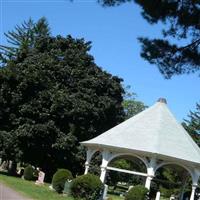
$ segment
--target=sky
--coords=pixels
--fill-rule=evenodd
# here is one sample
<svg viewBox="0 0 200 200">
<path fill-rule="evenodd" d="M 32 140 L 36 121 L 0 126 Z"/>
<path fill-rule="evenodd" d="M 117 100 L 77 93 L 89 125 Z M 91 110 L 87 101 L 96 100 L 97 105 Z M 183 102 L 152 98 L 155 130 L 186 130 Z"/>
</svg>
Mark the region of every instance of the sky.
<svg viewBox="0 0 200 200">
<path fill-rule="evenodd" d="M 187 117 L 190 110 L 195 110 L 196 103 L 200 101 L 200 95 L 199 91 L 200 79 L 197 74 L 174 76 L 171 80 L 167 80 L 161 75 L 156 66 L 151 65 L 140 57 L 140 45 L 137 38 L 143 36 L 143 37 L 156 38 L 161 37 L 161 24 L 152 26 L 145 21 L 140 14 L 141 10 L 135 3 L 129 3 L 116 7 L 102 7 L 93 0 L 74 0 L 74 3 L 67 0 L 0 0 L 0 44 L 6 44 L 6 38 L 3 33 L 13 30 L 14 26 L 23 22 L 31 17 L 35 21 L 44 16 L 47 18 L 53 35 L 60 35 L 65 36 L 69 34 L 77 38 L 83 38 L 87 41 L 92 41 L 92 48 L 89 52 L 94 56 L 96 64 L 111 74 L 121 77 L 124 81 L 124 85 L 130 85 L 132 91 L 137 94 L 137 99 L 144 102 L 146 105 L 151 106 L 156 102 L 158 98 L 162 97 L 166 98 L 170 109 L 175 116 L 180 122 Z"/>
</svg>

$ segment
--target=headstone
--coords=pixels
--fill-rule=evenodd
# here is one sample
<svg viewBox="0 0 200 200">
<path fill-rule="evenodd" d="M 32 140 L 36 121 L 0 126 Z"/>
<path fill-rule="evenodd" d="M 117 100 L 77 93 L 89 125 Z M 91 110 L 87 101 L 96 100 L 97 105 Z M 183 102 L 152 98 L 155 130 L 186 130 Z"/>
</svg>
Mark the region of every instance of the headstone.
<svg viewBox="0 0 200 200">
<path fill-rule="evenodd" d="M 9 162 L 7 161 L 3 161 L 1 167 L 2 170 L 7 170 L 9 165 Z"/>
<path fill-rule="evenodd" d="M 35 184 L 39 185 L 44 184 L 45 173 L 41 171 L 39 171 L 38 176 L 38 180 L 36 180 Z"/>
<path fill-rule="evenodd" d="M 12 167 L 12 163 L 14 162 L 10 160 L 8 165 L 8 169 L 11 169 Z"/>
<path fill-rule="evenodd" d="M 49 187 L 50 190 L 55 191 L 55 190 L 51 184 Z"/>
<path fill-rule="evenodd" d="M 154 200 L 160 200 L 160 194 L 159 190 L 156 194 L 156 199 Z"/>
<path fill-rule="evenodd" d="M 63 193 L 69 195 L 70 195 L 71 190 L 70 192 L 70 190 L 72 182 L 73 181 L 68 179 L 65 183 Z"/>
<path fill-rule="evenodd" d="M 126 192 L 128 192 L 135 186 L 129 186 L 128 191 Z"/>
</svg>

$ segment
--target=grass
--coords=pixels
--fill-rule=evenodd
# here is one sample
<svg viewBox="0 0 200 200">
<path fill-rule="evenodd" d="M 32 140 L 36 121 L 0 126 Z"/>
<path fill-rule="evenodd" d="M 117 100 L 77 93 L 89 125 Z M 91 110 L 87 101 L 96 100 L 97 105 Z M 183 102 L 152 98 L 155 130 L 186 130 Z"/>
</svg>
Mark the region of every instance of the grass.
<svg viewBox="0 0 200 200">
<path fill-rule="evenodd" d="M 160 200 L 168 200 L 168 198 L 160 197 Z"/>
<path fill-rule="evenodd" d="M 49 190 L 48 185 L 49 187 L 49 184 L 45 184 L 41 186 L 35 185 L 35 183 L 31 181 L 22 180 L 22 179 L 14 177 L 4 175 L 0 174 L 0 181 L 5 185 L 13 189 L 19 193 L 26 197 L 28 197 L 34 200 L 74 200 L 73 198 L 60 195 L 53 191 Z"/>
<path fill-rule="evenodd" d="M 44 183 L 46 184 L 40 186 L 36 185 L 35 184 L 33 181 L 29 181 L 23 180 L 20 178 L 9 176 L 5 174 L 0 174 L 0 182 L 16 191 L 20 194 L 25 197 L 30 198 L 34 200 L 75 200 L 71 197 L 67 197 L 59 194 L 49 189 L 49 184 Z M 113 200 L 123 200 L 124 198 L 114 195 L 107 195 L 111 197 L 112 197 Z"/>
<path fill-rule="evenodd" d="M 109 195 L 108 193 L 108 197 L 111 197 L 112 199 L 113 200 L 124 200 L 124 198 L 119 196 L 113 195 Z"/>
</svg>

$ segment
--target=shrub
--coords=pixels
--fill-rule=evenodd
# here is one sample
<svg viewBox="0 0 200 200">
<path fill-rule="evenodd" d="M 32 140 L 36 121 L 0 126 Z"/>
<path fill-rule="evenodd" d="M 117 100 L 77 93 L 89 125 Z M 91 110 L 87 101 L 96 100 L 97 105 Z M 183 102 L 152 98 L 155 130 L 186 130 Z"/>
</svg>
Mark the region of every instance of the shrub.
<svg viewBox="0 0 200 200">
<path fill-rule="evenodd" d="M 13 176 L 17 176 L 17 172 L 16 171 L 17 167 L 17 163 L 13 161 L 12 162 L 11 167 L 9 167 L 8 172 L 9 175 Z"/>
<path fill-rule="evenodd" d="M 130 190 L 127 194 L 125 198 L 125 200 L 146 200 L 147 198 L 148 189 L 141 185 L 136 185 L 138 186 L 135 186 L 132 188 Z"/>
<path fill-rule="evenodd" d="M 28 165 L 24 170 L 24 175 L 23 175 L 25 180 L 34 180 L 34 171 L 35 171 L 31 165 Z"/>
<path fill-rule="evenodd" d="M 62 192 L 64 189 L 65 182 L 69 179 L 69 180 L 73 179 L 72 173 L 69 170 L 65 169 L 59 169 L 53 176 L 52 183 L 53 187 L 58 193 L 62 193 Z"/>
<path fill-rule="evenodd" d="M 78 177 L 72 181 L 71 192 L 72 196 L 75 198 L 80 199 L 78 198 L 85 200 L 98 200 L 101 194 L 103 187 L 103 185 L 98 176 L 91 174 L 87 174 Z"/>
<path fill-rule="evenodd" d="M 181 192 L 180 189 L 173 188 L 172 190 L 172 188 L 170 189 L 165 188 L 161 186 L 160 189 L 161 194 L 162 192 L 163 197 L 168 198 L 169 198 L 173 195 L 175 195 L 175 196 L 179 194 Z"/>
</svg>

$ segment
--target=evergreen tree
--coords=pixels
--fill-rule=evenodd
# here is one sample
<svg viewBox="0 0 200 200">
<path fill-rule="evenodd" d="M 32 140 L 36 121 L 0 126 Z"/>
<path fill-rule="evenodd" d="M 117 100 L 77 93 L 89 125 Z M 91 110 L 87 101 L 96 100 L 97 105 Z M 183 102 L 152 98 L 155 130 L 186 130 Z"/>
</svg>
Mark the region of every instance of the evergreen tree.
<svg viewBox="0 0 200 200">
<path fill-rule="evenodd" d="M 70 169 L 73 173 L 77 173 L 83 170 L 85 157 L 83 148 L 78 142 L 90 139 L 96 136 L 123 121 L 124 117 L 124 113 L 122 105 L 124 91 L 121 85 L 122 79 L 112 75 L 103 70 L 94 63 L 94 59 L 88 52 L 91 47 L 91 42 L 85 42 L 84 39 L 75 39 L 70 36 L 64 37 L 60 36 L 54 37 L 45 33 L 45 37 L 38 37 L 34 33 L 33 45 L 29 45 L 26 54 L 23 58 L 16 56 L 14 62 L 12 58 L 7 61 L 4 67 L 0 69 L 0 148 L 1 156 L 11 160 L 16 159 L 33 165 L 42 167 L 48 174 L 53 172 L 58 167 L 64 167 Z M 17 52 L 21 53 L 20 47 Z"/>
<path fill-rule="evenodd" d="M 39 19 L 37 23 L 34 23 L 32 19 L 27 20 L 29 21 L 24 21 L 21 25 L 17 25 L 13 31 L 9 31 L 8 33 L 4 33 L 7 39 L 8 44 L 12 46 L 10 46 L 0 45 L 0 65 L 3 66 L 9 61 L 14 60 L 14 61 L 23 59 L 28 53 L 29 50 L 33 48 L 36 42 L 36 40 L 42 37 L 46 37 L 50 35 L 50 29 L 49 29 L 47 20 L 43 17 L 44 18 Z"/>
<path fill-rule="evenodd" d="M 200 148 L 200 105 L 198 102 L 196 105 L 196 111 L 190 111 L 190 114 L 188 115 L 189 119 L 188 120 L 184 120 L 183 127 L 184 125 L 184 127 L 190 134 L 198 145 Z"/>
<path fill-rule="evenodd" d="M 151 24 L 155 24 L 160 22 L 164 24 L 166 28 L 162 31 L 164 38 L 158 39 L 138 38 L 142 45 L 142 49 L 141 56 L 151 64 L 156 64 L 161 72 L 165 78 L 171 78 L 171 76 L 186 73 L 191 73 L 196 72 L 200 70 L 200 5 L 199 0 L 183 0 L 181 1 L 175 0 L 111 0 L 97 0 L 104 6 L 114 6 L 119 5 L 126 2 L 134 2 L 140 6 L 142 10 L 141 15 Z"/>
</svg>

